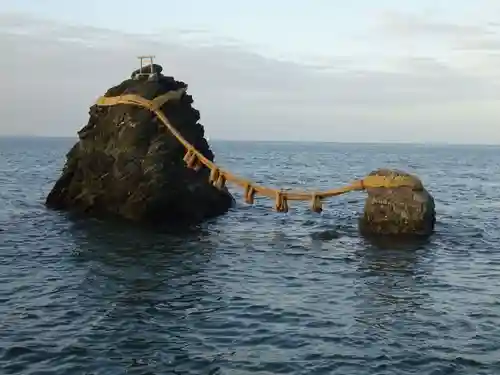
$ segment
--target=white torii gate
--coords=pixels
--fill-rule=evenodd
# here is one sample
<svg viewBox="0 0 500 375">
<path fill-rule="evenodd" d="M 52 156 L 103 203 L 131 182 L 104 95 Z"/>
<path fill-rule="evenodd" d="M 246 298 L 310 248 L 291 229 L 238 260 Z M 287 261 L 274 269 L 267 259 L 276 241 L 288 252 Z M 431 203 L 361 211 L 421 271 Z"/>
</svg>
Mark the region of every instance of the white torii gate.
<svg viewBox="0 0 500 375">
<path fill-rule="evenodd" d="M 138 58 L 140 61 L 140 67 L 139 72 L 137 75 L 137 76 L 141 76 L 146 75 L 149 77 L 150 77 L 156 74 L 155 73 L 153 70 L 153 59 L 156 57 L 153 55 L 140 55 L 142 56 L 138 56 Z M 150 72 L 144 72 L 143 74 L 143 68 L 145 67 L 144 60 L 149 60 L 149 62 L 151 66 Z"/>
</svg>

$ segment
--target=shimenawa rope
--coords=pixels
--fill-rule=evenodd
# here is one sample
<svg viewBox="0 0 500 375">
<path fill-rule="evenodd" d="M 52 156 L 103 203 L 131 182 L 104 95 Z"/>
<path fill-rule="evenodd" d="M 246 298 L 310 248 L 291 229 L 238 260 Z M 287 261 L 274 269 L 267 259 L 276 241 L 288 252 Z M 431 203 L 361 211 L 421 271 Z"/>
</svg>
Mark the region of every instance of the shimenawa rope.
<svg viewBox="0 0 500 375">
<path fill-rule="evenodd" d="M 170 91 L 151 100 L 146 99 L 138 95 L 130 94 L 112 97 L 100 97 L 95 104 L 102 106 L 112 106 L 120 104 L 129 104 L 139 106 L 147 109 L 154 113 L 172 134 L 186 149 L 184 160 L 188 167 L 197 171 L 204 166 L 210 170 L 209 182 L 219 189 L 224 189 L 227 181 L 244 189 L 244 198 L 246 203 L 253 204 L 256 193 L 275 200 L 275 210 L 279 212 L 287 212 L 289 208 L 288 201 L 311 201 L 310 209 L 318 213 L 322 211 L 322 199 L 335 196 L 354 191 L 364 190 L 368 188 L 396 188 L 405 186 L 415 188 L 415 181 L 407 176 L 385 176 L 371 175 L 359 180 L 356 180 L 345 186 L 331 190 L 314 192 L 294 191 L 286 191 L 259 185 L 220 168 L 214 163 L 208 159 L 183 137 L 172 125 L 161 109 L 166 102 L 172 100 L 179 100 L 186 92 L 186 88 Z"/>
</svg>

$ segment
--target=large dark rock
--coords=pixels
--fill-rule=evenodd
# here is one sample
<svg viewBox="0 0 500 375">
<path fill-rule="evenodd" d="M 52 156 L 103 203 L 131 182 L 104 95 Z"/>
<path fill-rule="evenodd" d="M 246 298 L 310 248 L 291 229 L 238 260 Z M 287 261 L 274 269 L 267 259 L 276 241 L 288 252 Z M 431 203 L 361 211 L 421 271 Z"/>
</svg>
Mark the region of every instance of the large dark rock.
<svg viewBox="0 0 500 375">
<path fill-rule="evenodd" d="M 405 172 L 397 170 L 380 169 L 370 173 L 370 175 L 375 175 L 392 177 L 399 176 L 405 176 L 410 179 L 411 183 L 407 186 L 395 188 L 367 188 L 368 195 L 364 209 L 364 213 L 359 222 L 360 230 L 364 235 L 427 236 L 431 235 L 434 229 L 435 221 L 435 208 L 434 199 L 423 186 L 422 182 L 416 177 Z"/>
<path fill-rule="evenodd" d="M 192 224 L 226 213 L 235 201 L 226 189 L 220 190 L 209 184 L 209 171 L 205 168 L 197 171 L 187 168 L 183 160 L 185 149 L 151 112 L 138 106 L 121 104 L 109 107 L 95 106 L 90 107 L 88 124 L 79 131 L 79 140 L 67 154 L 67 160 L 61 175 L 46 199 L 47 206 L 56 209 L 80 212 L 91 216 L 124 218 L 132 221 L 150 223 Z M 185 93 L 180 100 L 165 103 L 162 109 L 174 127 L 208 159 L 213 160 L 214 156 L 204 136 L 204 127 L 198 123 L 201 114 L 191 106 L 193 98 Z M 108 90 L 104 96 L 116 96 L 122 94 L 138 94 L 147 99 L 152 99 L 169 91 L 187 87 L 185 83 L 177 81 L 170 77 L 160 75 L 156 81 L 129 79 Z"/>
</svg>

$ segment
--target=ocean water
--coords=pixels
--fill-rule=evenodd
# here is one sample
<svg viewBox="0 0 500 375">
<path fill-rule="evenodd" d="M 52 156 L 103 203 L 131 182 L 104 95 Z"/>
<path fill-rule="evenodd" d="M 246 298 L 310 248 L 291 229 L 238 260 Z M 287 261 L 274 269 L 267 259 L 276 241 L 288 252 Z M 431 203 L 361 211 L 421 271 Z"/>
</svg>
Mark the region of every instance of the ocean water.
<svg viewBox="0 0 500 375">
<path fill-rule="evenodd" d="M 450 146 L 262 143 L 213 143 L 218 163 L 238 173 L 273 186 L 320 188 L 339 186 L 380 167 L 396 167 L 418 174 L 435 198 L 438 218 L 436 233 L 428 242 L 417 244 L 371 244 L 358 235 L 356 220 L 363 207 L 364 193 L 354 193 L 329 200 L 322 215 L 309 212 L 306 203 L 293 202 L 289 214 L 274 213 L 271 200 L 259 199 L 255 207 L 245 206 L 237 189 L 238 206 L 227 215 L 177 235 L 150 232 L 92 220 L 77 220 L 44 208 L 43 200 L 57 177 L 73 139 L 26 139 L 4 138 L 0 140 L 0 374 L 44 375 L 96 374 L 260 374 L 423 374 L 500 374 L 500 151 L 493 147 Z"/>
</svg>

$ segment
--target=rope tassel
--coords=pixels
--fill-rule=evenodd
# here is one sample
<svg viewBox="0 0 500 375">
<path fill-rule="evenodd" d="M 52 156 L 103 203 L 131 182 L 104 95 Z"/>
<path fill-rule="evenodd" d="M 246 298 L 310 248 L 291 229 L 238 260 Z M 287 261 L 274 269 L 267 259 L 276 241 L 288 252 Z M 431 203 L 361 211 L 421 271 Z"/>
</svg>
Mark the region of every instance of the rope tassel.
<svg viewBox="0 0 500 375">
<path fill-rule="evenodd" d="M 199 171 L 202 167 L 202 165 L 193 149 L 189 149 L 186 153 L 183 159 L 186 164 L 187 167 L 194 170 L 195 171 Z"/>
<path fill-rule="evenodd" d="M 185 154 L 184 158 L 183 159 L 186 164 L 188 163 L 193 154 L 193 151 L 190 149 L 188 149 Z"/>
<path fill-rule="evenodd" d="M 281 212 L 284 213 L 288 212 L 288 205 L 286 196 L 284 195 L 282 191 L 278 191 L 276 194 L 275 209 L 277 212 Z"/>
<path fill-rule="evenodd" d="M 213 168 L 210 173 L 209 179 L 209 183 L 213 185 L 216 183 L 219 177 L 220 173 L 218 168 Z"/>
<path fill-rule="evenodd" d="M 187 167 L 191 169 L 195 169 L 195 168 L 198 163 L 197 157 L 195 153 L 192 153 L 192 154 L 188 160 L 187 165 Z"/>
<path fill-rule="evenodd" d="M 219 175 L 214 185 L 217 189 L 222 190 L 224 189 L 226 181 L 226 178 L 223 173 L 219 173 Z"/>
<path fill-rule="evenodd" d="M 316 213 L 320 213 L 323 211 L 322 206 L 322 201 L 320 197 L 316 194 L 313 194 L 312 197 L 311 206 L 311 210 Z"/>
<path fill-rule="evenodd" d="M 251 185 L 252 184 L 247 184 L 245 188 L 245 202 L 248 204 L 253 205 L 256 191 L 255 190 Z"/>
</svg>

